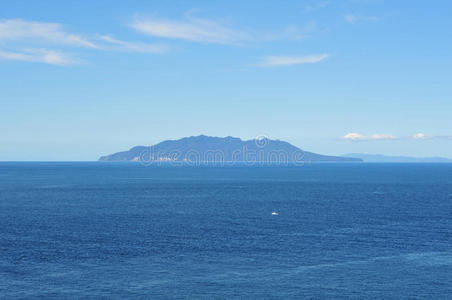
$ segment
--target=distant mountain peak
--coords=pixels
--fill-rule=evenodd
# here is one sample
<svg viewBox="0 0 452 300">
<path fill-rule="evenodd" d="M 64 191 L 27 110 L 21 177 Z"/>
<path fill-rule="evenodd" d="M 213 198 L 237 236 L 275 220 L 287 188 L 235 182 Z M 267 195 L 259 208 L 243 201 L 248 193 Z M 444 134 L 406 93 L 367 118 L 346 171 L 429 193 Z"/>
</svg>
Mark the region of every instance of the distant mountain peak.
<svg viewBox="0 0 452 300">
<path fill-rule="evenodd" d="M 204 135 L 186 137 L 176 140 L 167 140 L 151 146 L 136 146 L 127 151 L 124 151 L 101 157 L 99 161 L 111 162 L 124 161 L 135 161 L 148 163 L 162 161 L 184 162 L 207 163 L 205 162 L 216 163 L 260 163 L 283 164 L 321 161 L 330 162 L 345 162 L 362 161 L 359 159 L 348 157 L 327 156 L 305 151 L 284 141 L 267 139 L 268 138 L 258 138 L 250 140 L 243 140 L 239 138 L 230 136 L 224 137 L 215 137 Z"/>
</svg>

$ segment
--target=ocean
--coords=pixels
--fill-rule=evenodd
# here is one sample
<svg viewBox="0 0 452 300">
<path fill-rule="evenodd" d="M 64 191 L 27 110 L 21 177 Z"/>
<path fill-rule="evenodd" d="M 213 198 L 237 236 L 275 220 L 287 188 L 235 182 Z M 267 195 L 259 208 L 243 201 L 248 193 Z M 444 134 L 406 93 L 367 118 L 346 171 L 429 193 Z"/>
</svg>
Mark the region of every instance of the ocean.
<svg viewBox="0 0 452 300">
<path fill-rule="evenodd" d="M 136 163 L 0 163 L 0 299 L 69 299 L 311 299 L 364 299 L 452 299 L 452 164 L 407 164 L 325 163 L 275 167 L 217 166 L 144 166 Z"/>
</svg>

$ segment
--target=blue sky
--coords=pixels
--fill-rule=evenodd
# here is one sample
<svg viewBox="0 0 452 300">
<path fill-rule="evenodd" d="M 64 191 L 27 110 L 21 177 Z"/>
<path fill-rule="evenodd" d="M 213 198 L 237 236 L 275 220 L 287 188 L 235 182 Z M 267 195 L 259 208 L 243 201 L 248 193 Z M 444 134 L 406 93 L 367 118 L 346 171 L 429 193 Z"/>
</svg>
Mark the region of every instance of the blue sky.
<svg viewBox="0 0 452 300">
<path fill-rule="evenodd" d="M 162 140 L 194 135 L 234 136 L 250 139 L 263 134 L 288 141 L 306 150 L 333 155 L 355 152 L 421 156 L 452 156 L 452 3 L 448 1 L 385 1 L 381 0 L 303 1 L 17 1 L 0 1 L 0 160 L 94 160 L 100 156 L 139 145 L 153 144 Z"/>
</svg>

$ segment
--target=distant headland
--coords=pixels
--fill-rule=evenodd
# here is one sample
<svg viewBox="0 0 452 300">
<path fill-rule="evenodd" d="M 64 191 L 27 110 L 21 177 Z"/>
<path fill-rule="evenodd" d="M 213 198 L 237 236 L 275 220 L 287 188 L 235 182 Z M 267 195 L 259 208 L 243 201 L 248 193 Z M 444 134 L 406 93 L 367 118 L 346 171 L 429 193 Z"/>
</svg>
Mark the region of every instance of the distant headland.
<svg viewBox="0 0 452 300">
<path fill-rule="evenodd" d="M 365 162 L 374 163 L 452 163 L 452 159 L 441 157 L 420 157 L 398 156 L 389 156 L 377 154 L 370 154 L 354 153 L 349 154 L 345 154 L 344 157 L 348 157 L 359 158 Z"/>
<path fill-rule="evenodd" d="M 250 140 L 244 140 L 234 137 L 216 137 L 201 135 L 182 138 L 177 140 L 167 140 L 151 146 L 136 146 L 127 151 L 124 151 L 100 157 L 98 161 L 107 162 L 139 162 L 146 163 L 167 161 L 172 162 L 207 163 L 265 163 L 276 164 L 293 163 L 316 162 L 359 162 L 363 160 L 359 158 L 323 155 L 305 151 L 285 141 L 269 139 L 265 137 L 260 137 Z"/>
</svg>

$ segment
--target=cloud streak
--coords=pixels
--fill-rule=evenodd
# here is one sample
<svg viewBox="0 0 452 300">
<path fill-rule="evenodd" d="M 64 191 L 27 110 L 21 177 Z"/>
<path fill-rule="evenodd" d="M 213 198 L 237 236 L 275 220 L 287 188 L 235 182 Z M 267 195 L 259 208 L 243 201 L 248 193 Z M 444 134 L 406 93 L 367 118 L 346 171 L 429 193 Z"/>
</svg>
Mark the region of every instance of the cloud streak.
<svg viewBox="0 0 452 300">
<path fill-rule="evenodd" d="M 50 64 L 55 65 L 69 65 L 74 63 L 74 59 L 68 54 L 56 51 L 44 49 L 26 49 L 21 52 L 13 51 L 6 51 L 0 50 L 0 59 L 30 62 L 38 62 Z"/>
<path fill-rule="evenodd" d="M 99 37 L 99 39 L 111 45 L 103 45 L 102 48 L 106 50 L 111 50 L 131 52 L 148 53 L 152 53 L 157 54 L 164 53 L 168 51 L 168 46 L 161 44 L 153 44 L 138 42 L 131 42 L 127 41 L 119 40 L 107 35 L 103 35 Z"/>
<path fill-rule="evenodd" d="M 246 40 L 250 40 L 251 36 L 244 32 L 227 27 L 219 23 L 210 20 L 195 18 L 190 18 L 185 21 L 176 21 L 165 19 L 149 18 L 151 19 L 140 19 L 136 18 L 130 25 L 135 30 L 142 33 L 161 38 L 180 39 L 188 41 L 208 43 L 229 44 L 236 44 Z"/>
<path fill-rule="evenodd" d="M 89 38 L 82 35 L 66 32 L 61 24 L 55 23 L 38 22 L 19 19 L 9 19 L 7 20 L 0 20 L 0 60 L 8 60 L 30 62 L 36 62 L 63 66 L 75 64 L 80 61 L 74 54 L 67 51 L 67 48 L 80 48 L 86 51 L 107 51 L 130 52 L 160 54 L 168 51 L 168 46 L 161 44 L 153 44 L 138 42 L 132 42 L 120 40 L 107 35 L 93 35 Z"/>
<path fill-rule="evenodd" d="M 390 134 L 373 134 L 368 138 L 371 140 L 395 140 L 399 138 L 395 136 Z"/>
<path fill-rule="evenodd" d="M 417 133 L 411 136 L 398 137 L 394 135 L 390 134 L 372 134 L 368 136 L 353 132 L 344 135 L 339 139 L 350 141 L 376 141 L 381 140 L 379 141 L 386 140 L 424 140 L 439 139 L 443 139 L 452 140 L 452 135 L 427 135 L 423 133 Z"/>
<path fill-rule="evenodd" d="M 77 52 L 91 53 L 89 51 L 111 51 L 137 53 L 160 54 L 167 52 L 169 48 L 166 44 L 158 43 L 147 43 L 136 41 L 125 41 L 108 34 L 98 34 L 84 35 L 68 32 L 61 24 L 55 23 L 30 21 L 21 19 L 0 20 L 0 60 L 7 60 L 45 63 L 53 65 L 70 65 L 82 61 L 77 58 Z M 308 22 L 305 27 L 289 26 L 280 30 L 266 31 L 238 30 L 219 21 L 197 18 L 188 15 L 184 20 L 180 21 L 152 18 L 140 18 L 136 17 L 130 25 L 134 30 L 156 38 L 171 39 L 210 44 L 235 45 L 241 46 L 248 43 L 265 42 L 270 42 L 278 40 L 298 40 L 304 38 L 317 29 L 315 22 Z M 264 56 L 259 66 L 264 67 L 276 67 L 319 62 L 327 58 L 330 54 L 318 54 L 305 56 Z"/>
<path fill-rule="evenodd" d="M 349 23 L 351 24 L 355 24 L 358 22 L 363 21 L 372 22 L 376 22 L 380 20 L 378 17 L 372 16 L 366 16 L 350 14 L 346 14 L 345 16 L 344 14 L 344 20 Z"/>
<path fill-rule="evenodd" d="M 308 36 L 315 28 L 315 23 L 311 22 L 307 23 L 305 27 L 302 28 L 292 25 L 276 31 L 262 31 L 238 29 L 217 20 L 203 19 L 190 16 L 181 21 L 158 18 L 149 18 L 137 17 L 129 24 L 131 28 L 141 33 L 149 35 L 157 38 L 174 39 L 210 44 L 237 45 L 242 45 L 252 42 L 268 42 L 282 39 L 293 40 L 299 40 Z"/>
<path fill-rule="evenodd" d="M 364 135 L 354 132 L 350 133 L 348 133 L 341 137 L 342 140 L 353 141 L 376 141 L 381 140 L 379 141 L 386 140 L 396 140 L 400 139 L 396 136 L 389 134 L 373 134 L 368 136 Z"/>
<path fill-rule="evenodd" d="M 28 21 L 17 19 L 6 20 L 0 21 L 0 41 L 5 40 L 13 41 L 30 40 L 42 43 L 43 41 L 58 44 L 62 44 L 83 47 L 98 49 L 99 46 L 85 38 L 77 34 L 73 34 L 65 32 L 60 24 L 54 23 L 48 23 Z"/>
<path fill-rule="evenodd" d="M 452 140 L 452 135 L 427 135 L 423 133 L 417 133 L 410 137 L 411 138 L 417 140 L 426 140 L 437 139 L 448 140 Z"/>
<path fill-rule="evenodd" d="M 313 63 L 317 63 L 322 61 L 330 56 L 329 54 L 315 54 L 317 55 L 299 56 L 268 56 L 264 57 L 262 61 L 258 66 L 265 67 L 275 67 L 288 66 L 302 64 Z"/>
</svg>

